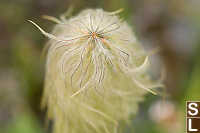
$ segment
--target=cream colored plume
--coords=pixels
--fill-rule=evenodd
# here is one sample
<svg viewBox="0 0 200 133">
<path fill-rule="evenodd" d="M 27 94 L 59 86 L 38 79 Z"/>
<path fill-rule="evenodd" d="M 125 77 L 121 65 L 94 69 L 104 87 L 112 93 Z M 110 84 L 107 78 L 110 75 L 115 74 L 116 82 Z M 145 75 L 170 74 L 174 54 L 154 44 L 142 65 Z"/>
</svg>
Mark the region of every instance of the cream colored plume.
<svg viewBox="0 0 200 133">
<path fill-rule="evenodd" d="M 42 33 L 50 39 L 46 65 L 45 85 L 43 99 L 43 105 L 48 107 L 48 118 L 54 120 L 54 133 L 118 133 L 120 127 L 119 122 L 124 121 L 128 122 L 130 114 L 134 114 L 137 112 L 138 102 L 143 99 L 143 95 L 147 92 L 156 93 L 151 89 L 162 85 L 158 82 L 152 82 L 150 77 L 146 71 L 149 66 L 149 59 L 148 55 L 136 38 L 129 25 L 120 19 L 117 15 L 120 11 L 112 12 L 106 12 L 101 9 L 88 9 L 83 11 L 76 16 L 66 19 L 62 16 L 60 20 L 52 17 L 46 16 L 46 18 L 57 23 L 51 35 L 50 34 L 41 29 L 38 25 L 31 21 Z"/>
</svg>

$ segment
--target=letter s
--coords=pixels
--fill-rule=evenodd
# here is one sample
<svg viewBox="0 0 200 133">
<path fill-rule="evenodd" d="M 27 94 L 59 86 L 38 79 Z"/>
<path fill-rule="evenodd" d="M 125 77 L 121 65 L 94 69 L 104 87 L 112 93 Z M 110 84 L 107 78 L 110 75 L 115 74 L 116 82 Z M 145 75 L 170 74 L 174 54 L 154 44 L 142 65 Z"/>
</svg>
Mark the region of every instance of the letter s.
<svg viewBox="0 0 200 133">
<path fill-rule="evenodd" d="M 198 108 L 197 110 L 198 104 L 196 103 L 189 103 L 188 107 L 189 107 L 190 110 L 188 111 L 189 115 L 194 116 L 198 114 Z M 190 111 L 191 110 L 193 111 Z"/>
</svg>

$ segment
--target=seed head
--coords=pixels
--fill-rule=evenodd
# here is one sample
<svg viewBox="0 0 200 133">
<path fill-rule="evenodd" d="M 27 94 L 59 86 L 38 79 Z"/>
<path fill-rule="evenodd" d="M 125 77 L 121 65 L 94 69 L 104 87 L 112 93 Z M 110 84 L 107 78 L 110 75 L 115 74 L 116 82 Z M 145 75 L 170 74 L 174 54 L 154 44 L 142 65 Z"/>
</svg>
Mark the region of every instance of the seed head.
<svg viewBox="0 0 200 133">
<path fill-rule="evenodd" d="M 38 25 L 31 21 L 42 33 L 50 39 L 48 43 L 49 45 L 46 67 L 45 86 L 44 91 L 43 102 L 48 108 L 48 117 L 54 120 L 54 133 L 109 133 L 118 133 L 117 129 L 119 128 L 119 121 L 128 121 L 129 115 L 136 113 L 138 106 L 138 102 L 142 100 L 144 94 L 148 91 L 154 94 L 156 93 L 151 89 L 162 85 L 162 84 L 153 82 L 150 77 L 146 72 L 149 62 L 148 55 L 137 40 L 129 25 L 117 16 L 118 11 L 114 12 L 106 12 L 101 9 L 88 9 L 83 11 L 79 14 L 69 19 L 61 18 L 61 20 L 51 17 L 45 17 L 57 23 L 52 33 L 53 34 L 48 33 L 41 29 Z"/>
</svg>

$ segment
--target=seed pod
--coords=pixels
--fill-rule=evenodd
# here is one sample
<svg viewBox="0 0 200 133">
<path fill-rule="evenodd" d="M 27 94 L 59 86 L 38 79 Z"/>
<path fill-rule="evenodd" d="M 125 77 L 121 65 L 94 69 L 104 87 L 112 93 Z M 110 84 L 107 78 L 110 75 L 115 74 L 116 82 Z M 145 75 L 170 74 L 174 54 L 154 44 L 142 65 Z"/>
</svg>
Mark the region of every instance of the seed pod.
<svg viewBox="0 0 200 133">
<path fill-rule="evenodd" d="M 148 91 L 154 93 L 151 88 L 160 86 L 160 83 L 151 82 L 150 76 L 146 72 L 149 62 L 148 56 L 136 38 L 129 25 L 117 16 L 118 11 L 114 12 L 106 12 L 101 9 L 88 9 L 83 11 L 79 14 L 69 19 L 62 18 L 61 20 L 51 17 L 47 17 L 47 18 L 56 22 L 57 23 L 51 35 L 48 33 L 41 29 L 38 25 L 31 21 L 44 35 L 50 38 L 46 66 L 45 85 L 43 99 L 43 105 L 48 107 L 48 118 L 54 120 L 54 133 L 118 133 L 117 129 L 119 128 L 119 121 L 124 121 L 128 122 L 130 114 L 134 114 L 137 112 L 138 102 L 142 100 L 144 94 Z"/>
</svg>

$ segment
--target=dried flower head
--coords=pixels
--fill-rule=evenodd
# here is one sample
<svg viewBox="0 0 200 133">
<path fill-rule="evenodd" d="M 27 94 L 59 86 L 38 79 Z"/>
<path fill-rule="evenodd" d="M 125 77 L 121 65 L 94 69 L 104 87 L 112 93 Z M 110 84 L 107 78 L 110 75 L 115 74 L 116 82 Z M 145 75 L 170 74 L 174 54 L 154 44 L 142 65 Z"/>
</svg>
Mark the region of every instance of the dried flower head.
<svg viewBox="0 0 200 133">
<path fill-rule="evenodd" d="M 31 21 L 42 33 L 50 39 L 46 66 L 45 87 L 43 99 L 43 104 L 48 106 L 48 117 L 54 120 L 54 133 L 109 133 L 118 133 L 117 129 L 119 128 L 118 122 L 123 120 L 128 122 L 129 115 L 136 113 L 138 106 L 138 102 L 142 100 L 144 95 L 147 91 L 154 93 L 151 88 L 161 86 L 160 82 L 156 83 L 151 81 L 150 77 L 146 72 L 149 62 L 148 55 L 137 40 L 129 25 L 120 19 L 117 15 L 120 11 L 112 12 L 106 12 L 101 9 L 88 9 L 83 11 L 79 14 L 69 19 L 63 17 L 59 20 L 52 17 L 46 16 L 46 18 L 57 23 L 52 33 L 53 34 L 48 33 L 41 29 L 38 25 Z"/>
</svg>

